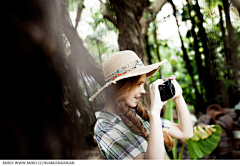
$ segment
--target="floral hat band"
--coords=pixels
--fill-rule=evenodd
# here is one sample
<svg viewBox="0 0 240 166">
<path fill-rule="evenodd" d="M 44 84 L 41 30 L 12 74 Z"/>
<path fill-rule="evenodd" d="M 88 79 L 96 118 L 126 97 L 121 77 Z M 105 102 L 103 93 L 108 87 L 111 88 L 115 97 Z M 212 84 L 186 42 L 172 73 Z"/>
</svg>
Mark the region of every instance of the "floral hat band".
<svg viewBox="0 0 240 166">
<path fill-rule="evenodd" d="M 116 71 L 111 73 L 109 76 L 105 77 L 105 81 L 107 82 L 115 80 L 116 78 L 125 74 L 135 69 L 140 66 L 144 66 L 143 62 L 140 60 L 136 60 L 133 62 L 131 62 L 127 65 L 121 68 L 116 70 Z"/>
</svg>

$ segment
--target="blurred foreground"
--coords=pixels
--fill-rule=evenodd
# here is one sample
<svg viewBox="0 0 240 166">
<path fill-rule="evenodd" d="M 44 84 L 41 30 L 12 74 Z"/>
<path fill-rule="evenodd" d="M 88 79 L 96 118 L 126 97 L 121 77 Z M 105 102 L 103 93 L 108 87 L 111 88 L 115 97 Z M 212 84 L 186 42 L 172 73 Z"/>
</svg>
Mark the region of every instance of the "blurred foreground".
<svg viewBox="0 0 240 166">
<path fill-rule="evenodd" d="M 3 45 L 2 66 L 3 68 L 1 77 L 2 83 L 2 107 L 0 113 L 0 132 L 1 130 L 0 153 L 1 159 L 104 159 L 93 139 L 93 128 L 95 121 L 94 112 L 103 108 L 104 98 L 100 98 L 93 103 L 88 102 L 88 97 L 100 87 L 104 82 L 100 65 L 94 60 L 85 48 L 77 33 L 75 26 L 72 25 L 67 11 L 62 1 L 54 0 L 27 0 L 23 1 L 9 1 L 7 5 L 12 7 L 2 9 L 5 15 L 1 15 L 4 24 L 2 37 Z M 239 113 L 240 111 L 239 106 L 231 109 L 222 109 L 219 105 L 207 109 L 205 115 L 197 115 L 198 120 L 195 125 L 208 124 L 219 124 L 222 128 L 222 133 L 220 142 L 213 154 L 204 157 L 210 159 L 239 159 L 239 136 L 240 124 Z M 189 159 L 186 150 L 182 159 Z"/>
</svg>

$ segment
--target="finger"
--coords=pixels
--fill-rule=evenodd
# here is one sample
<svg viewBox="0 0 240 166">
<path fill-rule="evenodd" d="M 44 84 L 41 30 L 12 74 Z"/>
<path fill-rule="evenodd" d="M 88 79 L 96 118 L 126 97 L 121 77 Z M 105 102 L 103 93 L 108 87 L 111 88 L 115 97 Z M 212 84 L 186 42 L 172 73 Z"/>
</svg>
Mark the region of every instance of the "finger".
<svg viewBox="0 0 240 166">
<path fill-rule="evenodd" d="M 164 78 L 163 81 L 164 81 L 168 80 L 168 76 L 167 78 Z"/>
<path fill-rule="evenodd" d="M 168 101 L 167 99 L 167 101 L 163 101 L 163 105 L 166 105 Z"/>
<path fill-rule="evenodd" d="M 159 79 L 155 82 L 157 86 L 160 85 L 161 85 L 165 82 L 164 81 L 163 79 Z"/>
<path fill-rule="evenodd" d="M 164 83 L 163 79 L 159 79 L 155 81 L 148 86 L 153 87 L 157 86 L 158 88 L 158 86 L 163 84 Z"/>
<path fill-rule="evenodd" d="M 169 80 L 173 80 L 177 78 L 173 75 L 170 75 L 172 76 L 162 79 L 165 81 Z"/>
<path fill-rule="evenodd" d="M 176 78 L 176 76 L 172 75 L 168 78 L 171 80 L 177 79 Z"/>
<path fill-rule="evenodd" d="M 177 83 L 176 79 L 173 80 L 173 85 L 176 85 Z"/>
</svg>

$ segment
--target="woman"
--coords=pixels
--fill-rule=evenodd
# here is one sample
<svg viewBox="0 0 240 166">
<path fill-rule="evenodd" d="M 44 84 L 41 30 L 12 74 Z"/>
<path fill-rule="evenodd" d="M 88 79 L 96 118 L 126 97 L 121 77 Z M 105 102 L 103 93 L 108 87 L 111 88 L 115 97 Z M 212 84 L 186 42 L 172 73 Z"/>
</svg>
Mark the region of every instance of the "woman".
<svg viewBox="0 0 240 166">
<path fill-rule="evenodd" d="M 103 63 L 103 68 L 106 84 L 94 95 L 89 100 L 91 101 L 106 89 L 106 103 L 104 108 L 102 111 L 96 112 L 97 121 L 94 130 L 95 135 L 99 148 L 106 159 L 168 159 L 164 146 L 164 141 L 170 150 L 173 146 L 173 142 L 172 137 L 179 139 L 186 139 L 192 137 L 193 131 L 189 112 L 182 95 L 182 90 L 181 88 L 175 79 L 177 77 L 173 76 L 163 79 L 159 79 L 152 83 L 149 87 L 151 103 L 149 112 L 142 108 L 139 104 L 139 98 L 146 93 L 144 86 L 147 77 L 153 76 L 165 61 L 146 66 L 145 66 L 136 54 L 132 51 L 122 51 L 115 53 Z M 179 125 L 164 119 L 160 118 L 161 109 L 167 101 L 162 102 L 160 96 L 158 86 L 163 84 L 166 79 L 172 80 L 176 91 L 175 95 L 173 98 L 177 108 Z"/>
</svg>

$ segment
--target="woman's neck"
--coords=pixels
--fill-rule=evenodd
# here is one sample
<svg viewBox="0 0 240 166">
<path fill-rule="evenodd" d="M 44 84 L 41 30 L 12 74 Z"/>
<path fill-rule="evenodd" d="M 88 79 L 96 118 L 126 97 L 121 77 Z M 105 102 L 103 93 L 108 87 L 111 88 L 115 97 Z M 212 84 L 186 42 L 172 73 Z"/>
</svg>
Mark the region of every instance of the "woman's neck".
<svg viewBox="0 0 240 166">
<path fill-rule="evenodd" d="M 117 113 L 117 105 L 115 104 L 116 103 L 111 100 L 113 99 L 107 99 L 105 106 L 103 110 L 104 111 L 109 112 L 115 114 Z"/>
</svg>

